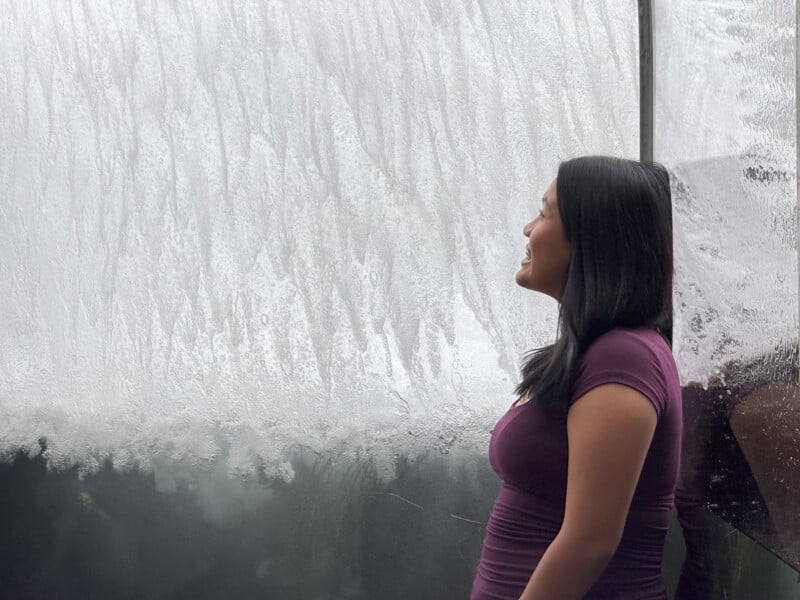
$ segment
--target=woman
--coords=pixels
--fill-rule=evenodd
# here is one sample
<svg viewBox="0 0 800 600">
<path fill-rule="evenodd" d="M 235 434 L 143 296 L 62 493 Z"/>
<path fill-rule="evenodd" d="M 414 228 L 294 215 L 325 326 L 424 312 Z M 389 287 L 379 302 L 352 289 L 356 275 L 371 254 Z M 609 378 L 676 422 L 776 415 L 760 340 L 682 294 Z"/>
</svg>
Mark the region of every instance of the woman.
<svg viewBox="0 0 800 600">
<path fill-rule="evenodd" d="M 540 600 L 590 598 L 638 599 L 667 598 L 660 567 L 679 465 L 682 419 L 679 380 L 671 350 L 672 320 L 672 251 L 671 200 L 668 174 L 662 166 L 606 157 L 582 157 L 560 164 L 556 180 L 546 190 L 539 215 L 522 229 L 527 238 L 526 257 L 516 275 L 517 285 L 552 296 L 560 305 L 557 342 L 530 354 L 522 370 L 522 380 L 515 392 L 521 396 L 495 426 L 489 448 L 490 463 L 504 482 L 490 516 L 471 600 L 505 599 Z"/>
</svg>

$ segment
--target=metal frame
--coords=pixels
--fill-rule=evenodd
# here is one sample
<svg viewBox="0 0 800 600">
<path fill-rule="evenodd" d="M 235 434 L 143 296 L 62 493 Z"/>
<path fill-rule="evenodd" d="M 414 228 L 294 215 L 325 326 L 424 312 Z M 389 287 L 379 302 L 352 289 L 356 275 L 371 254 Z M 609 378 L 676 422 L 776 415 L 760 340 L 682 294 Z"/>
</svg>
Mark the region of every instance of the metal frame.
<svg viewBox="0 0 800 600">
<path fill-rule="evenodd" d="M 653 114 L 654 96 L 653 43 L 653 27 L 652 0 L 638 0 L 639 50 L 640 108 L 640 145 L 639 160 L 645 162 L 652 162 L 654 158 L 654 118 Z"/>
</svg>

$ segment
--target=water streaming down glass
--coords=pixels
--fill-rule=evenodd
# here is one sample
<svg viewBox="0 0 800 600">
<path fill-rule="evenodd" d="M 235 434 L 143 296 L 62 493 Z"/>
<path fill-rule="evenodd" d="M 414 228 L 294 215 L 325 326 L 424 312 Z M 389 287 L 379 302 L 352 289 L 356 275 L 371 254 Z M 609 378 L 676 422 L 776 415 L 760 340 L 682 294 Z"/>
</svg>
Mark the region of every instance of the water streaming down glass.
<svg viewBox="0 0 800 600">
<path fill-rule="evenodd" d="M 656 39 L 671 41 L 656 48 L 656 155 L 675 171 L 675 215 L 681 226 L 676 234 L 679 287 L 676 294 L 680 330 L 678 353 L 684 378 L 707 383 L 710 363 L 715 371 L 709 390 L 684 394 L 684 414 L 691 435 L 684 437 L 684 493 L 694 501 L 705 496 L 705 505 L 799 569 L 800 565 L 800 526 L 796 514 L 800 475 L 795 456 L 800 439 L 800 396 L 797 385 L 797 239 L 795 5 L 787 2 L 717 5 L 687 2 L 656 2 Z"/>
<path fill-rule="evenodd" d="M 522 227 L 560 160 L 586 151 L 633 156 L 637 145 L 635 13 L 629 8 L 552 10 L 520 5 L 482 11 L 480 4 L 394 6 L 382 12 L 351 4 L 257 3 L 201 9 L 188 2 L 169 5 L 116 2 L 101 6 L 50 7 L 30 5 L 4 10 L 3 131 L 4 228 L 1 254 L 5 268 L 1 396 L 5 447 L 34 447 L 43 435 L 54 463 L 82 463 L 110 454 L 116 464 L 146 463 L 155 451 L 207 460 L 226 446 L 230 466 L 245 473 L 264 462 L 280 472 L 287 446 L 366 448 L 386 464 L 394 451 L 448 450 L 451 445 L 482 449 L 497 412 L 510 403 L 520 354 L 554 336 L 555 306 L 516 289 L 512 279 L 524 249 Z"/>
<path fill-rule="evenodd" d="M 772 2 L 762 6 L 699 6 L 690 2 L 656 2 L 656 39 L 663 42 L 656 50 L 656 156 L 674 170 L 677 268 L 676 312 L 681 333 L 678 339 L 681 371 L 686 380 L 705 381 L 710 366 L 722 367 L 725 363 L 773 352 L 774 348 L 797 342 L 797 303 L 794 94 L 794 9 L 790 3 Z"/>
<path fill-rule="evenodd" d="M 522 228 L 562 159 L 596 152 L 635 158 L 639 149 L 635 5 L 450 2 L 363 4 L 348 2 L 153 3 L 116 1 L 75 5 L 20 3 L 0 9 L 0 110 L 0 181 L 5 192 L 0 205 L 0 451 L 37 450 L 45 437 L 50 464 L 95 472 L 107 456 L 121 470 L 137 465 L 154 472 L 158 489 L 181 490 L 170 461 L 213 463 L 218 470 L 290 479 L 317 455 L 369 458 L 387 481 L 405 457 L 459 451 L 484 458 L 489 429 L 511 402 L 521 354 L 555 335 L 555 304 L 516 288 L 512 279 L 524 251 Z M 794 32 L 775 2 L 769 9 L 656 2 L 656 159 L 666 162 L 673 175 L 676 261 L 676 351 L 683 380 L 704 382 L 723 365 L 756 357 L 798 335 L 794 169 L 792 73 L 769 57 L 794 45 Z M 212 519 L 223 522 L 232 505 L 250 503 L 211 485 L 200 494 Z M 423 504 L 387 494 L 381 497 L 419 514 Z M 349 501 L 331 491 L 331 506 Z M 478 516 L 452 511 L 445 518 Z"/>
</svg>

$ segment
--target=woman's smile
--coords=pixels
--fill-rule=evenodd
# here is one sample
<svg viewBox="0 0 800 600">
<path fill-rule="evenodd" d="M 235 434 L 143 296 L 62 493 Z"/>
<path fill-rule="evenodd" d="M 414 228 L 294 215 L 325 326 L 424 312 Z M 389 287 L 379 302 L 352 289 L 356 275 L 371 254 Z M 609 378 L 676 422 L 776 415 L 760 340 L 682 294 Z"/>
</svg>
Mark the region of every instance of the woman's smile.
<svg viewBox="0 0 800 600">
<path fill-rule="evenodd" d="M 528 263 L 531 262 L 531 253 L 530 248 L 527 244 L 525 247 L 525 256 L 521 263 L 523 265 Z"/>
<path fill-rule="evenodd" d="M 547 189 L 542 199 L 542 207 L 537 216 L 523 228 L 523 234 L 526 238 L 525 255 L 520 264 L 520 269 L 516 275 L 517 285 L 549 295 L 555 299 L 559 299 L 571 253 L 571 246 L 566 240 L 559 213 L 556 191 L 556 181 L 554 180 Z M 535 253 L 538 259 L 534 262 L 532 258 Z"/>
</svg>

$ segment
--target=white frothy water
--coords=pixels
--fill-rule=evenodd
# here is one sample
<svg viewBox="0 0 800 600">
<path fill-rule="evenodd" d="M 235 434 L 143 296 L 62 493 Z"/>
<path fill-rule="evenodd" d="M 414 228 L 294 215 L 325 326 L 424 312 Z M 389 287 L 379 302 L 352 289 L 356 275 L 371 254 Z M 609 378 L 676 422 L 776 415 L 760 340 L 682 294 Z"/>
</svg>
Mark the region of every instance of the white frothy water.
<svg viewBox="0 0 800 600">
<path fill-rule="evenodd" d="M 369 453 L 388 473 L 395 452 L 450 451 L 454 446 L 484 449 L 491 425 L 511 402 L 520 356 L 555 334 L 555 304 L 518 288 L 513 282 L 524 244 L 522 229 L 562 159 L 595 152 L 635 157 L 638 150 L 636 5 L 588 3 L 571 8 L 526 2 L 231 2 L 214 4 L 116 1 L 78 4 L 15 3 L 0 9 L 0 179 L 4 192 L 0 205 L 0 438 L 1 449 L 32 448 L 45 436 L 53 464 L 79 463 L 88 469 L 109 454 L 117 466 L 147 465 L 159 454 L 204 461 L 224 452 L 233 471 L 291 474 L 285 451 L 295 446 Z M 702 339 L 686 325 L 701 305 L 716 303 L 732 281 L 684 275 L 700 263 L 722 275 L 737 268 L 738 224 L 709 228 L 710 208 L 697 194 L 696 212 L 685 218 L 677 207 L 679 293 L 692 302 L 679 315 L 681 369 L 693 375 L 708 372 L 720 357 L 713 334 Z M 796 299 L 796 272 L 790 271 L 769 310 L 790 314 Z M 696 260 L 712 231 L 725 241 L 722 260 Z M 777 230 L 768 228 L 764 261 L 784 247 Z M 723 321 L 739 313 L 723 311 L 704 328 L 739 335 Z M 747 308 L 764 281 L 755 276 L 737 301 Z M 750 105 L 723 115 L 733 127 L 754 115 Z M 663 106 L 694 110 L 679 103 L 681 89 L 669 89 Z M 794 196 L 783 194 L 774 210 L 793 212 Z M 676 49 L 685 58 L 692 52 L 688 42 Z M 713 280 L 716 292 L 697 296 Z"/>
<path fill-rule="evenodd" d="M 797 343 L 798 311 L 795 120 L 795 15 L 793 3 L 778 1 L 763 3 L 700 3 L 684 0 L 655 3 L 656 75 L 656 156 L 672 169 L 676 264 L 676 353 L 683 380 L 705 382 L 716 370 L 733 361 L 767 360 L 778 350 Z"/>
</svg>

